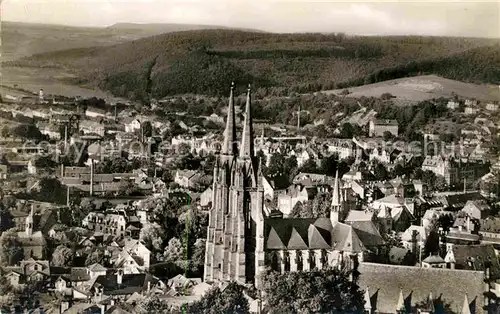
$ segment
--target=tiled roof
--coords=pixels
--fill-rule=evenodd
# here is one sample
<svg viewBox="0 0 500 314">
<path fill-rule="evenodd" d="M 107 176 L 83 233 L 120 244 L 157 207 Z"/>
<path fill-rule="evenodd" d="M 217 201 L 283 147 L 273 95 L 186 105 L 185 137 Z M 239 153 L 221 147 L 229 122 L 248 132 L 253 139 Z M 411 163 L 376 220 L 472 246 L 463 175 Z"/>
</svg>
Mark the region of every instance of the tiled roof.
<svg viewBox="0 0 500 314">
<path fill-rule="evenodd" d="M 349 224 L 354 228 L 356 233 L 364 245 L 369 247 L 383 245 L 385 242 L 379 232 L 375 225 L 372 221 L 356 221 Z"/>
<path fill-rule="evenodd" d="M 500 218 L 494 217 L 489 217 L 481 220 L 480 223 L 480 231 L 482 231 L 500 233 Z"/>
<path fill-rule="evenodd" d="M 289 219 L 271 218 L 265 220 L 266 232 L 266 247 L 269 249 L 283 249 L 287 248 L 292 249 L 310 249 L 331 248 L 331 229 L 332 229 L 330 220 L 326 218 L 312 219 L 305 218 L 303 219 Z M 325 248 L 325 243 L 329 245 Z"/>
<path fill-rule="evenodd" d="M 398 126 L 398 124 L 397 120 L 391 119 L 374 119 L 373 121 L 375 125 L 387 125 Z"/>
<path fill-rule="evenodd" d="M 152 282 L 151 287 L 159 281 L 156 278 L 147 274 L 122 274 L 122 280 L 121 284 L 118 284 L 117 279 L 117 275 L 111 275 L 101 276 L 97 277 L 95 285 L 97 284 L 103 287 L 104 295 L 132 295 L 135 291 L 139 293 L 147 289 L 147 282 Z"/>
<path fill-rule="evenodd" d="M 360 210 L 350 210 L 348 216 L 345 220 L 346 222 L 361 221 L 371 221 L 374 214 L 370 211 Z"/>
<path fill-rule="evenodd" d="M 429 256 L 422 261 L 430 264 L 443 263 L 445 262 L 443 258 L 442 258 L 438 255 L 431 255 Z"/>
<path fill-rule="evenodd" d="M 395 313 L 401 290 L 406 304 L 413 306 L 417 303 L 426 301 L 430 293 L 438 300 L 435 304 L 437 313 L 441 306 L 439 300 L 449 304 L 449 309 L 456 313 L 461 313 L 465 294 L 472 303 L 473 313 L 483 314 L 484 273 L 479 271 L 454 270 L 434 268 L 426 268 L 365 263 L 361 263 L 358 269 L 359 273 L 359 284 L 362 289 L 368 289 L 370 293 L 372 310 L 382 313 Z"/>
<path fill-rule="evenodd" d="M 455 262 L 455 269 L 474 270 L 480 271 L 484 271 L 486 268 L 485 264 L 490 263 L 490 275 L 492 279 L 500 279 L 500 265 L 494 249 L 493 245 L 454 245 L 452 249 Z"/>
<path fill-rule="evenodd" d="M 471 200 L 476 200 L 483 201 L 484 197 L 478 192 L 474 192 L 470 193 L 460 193 L 443 196 L 441 199 L 442 202 L 445 206 L 459 209 L 464 207 L 467 202 Z"/>
<path fill-rule="evenodd" d="M 89 266 L 88 267 L 89 271 L 96 272 L 107 271 L 107 268 L 106 268 L 100 264 L 99 263 L 95 263 Z"/>
<path fill-rule="evenodd" d="M 334 243 L 334 249 L 339 251 L 348 252 L 361 252 L 366 250 L 366 249 L 362 242 L 352 226 L 341 223 L 337 223 L 334 227 L 332 234 L 332 236 Z"/>
<path fill-rule="evenodd" d="M 465 231 L 462 231 L 451 229 L 446 236 L 447 239 L 463 240 L 464 241 L 477 242 L 480 240 L 480 236 L 476 234 L 473 234 L 469 232 Z"/>
</svg>

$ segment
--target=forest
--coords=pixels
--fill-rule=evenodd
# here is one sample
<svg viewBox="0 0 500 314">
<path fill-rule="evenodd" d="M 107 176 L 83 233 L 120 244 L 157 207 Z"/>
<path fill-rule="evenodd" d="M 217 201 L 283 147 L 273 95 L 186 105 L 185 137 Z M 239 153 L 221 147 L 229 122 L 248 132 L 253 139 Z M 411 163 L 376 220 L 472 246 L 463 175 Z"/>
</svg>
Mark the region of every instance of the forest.
<svg viewBox="0 0 500 314">
<path fill-rule="evenodd" d="M 264 95 L 285 96 L 295 92 L 302 93 L 354 86 L 403 77 L 424 74 L 435 74 L 448 78 L 467 82 L 500 84 L 500 51 L 498 39 L 423 37 L 416 36 L 382 37 L 347 36 L 343 34 L 285 34 L 259 33 L 231 30 L 202 30 L 163 34 L 108 47 L 91 47 L 40 54 L 5 63 L 4 66 L 45 67 L 55 67 L 76 72 L 77 76 L 72 82 L 76 84 L 99 87 L 116 95 L 147 103 L 151 97 L 158 99 L 166 96 L 189 93 L 220 96 L 226 94 L 230 82 L 234 80 L 241 91 L 249 83 L 261 89 Z"/>
</svg>

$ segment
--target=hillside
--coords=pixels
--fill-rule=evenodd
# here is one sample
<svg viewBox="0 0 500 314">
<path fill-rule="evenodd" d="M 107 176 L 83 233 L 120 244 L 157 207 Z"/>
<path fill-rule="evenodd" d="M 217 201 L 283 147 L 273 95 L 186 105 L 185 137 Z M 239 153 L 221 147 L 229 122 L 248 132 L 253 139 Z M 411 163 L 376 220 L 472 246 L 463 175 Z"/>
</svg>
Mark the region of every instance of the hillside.
<svg viewBox="0 0 500 314">
<path fill-rule="evenodd" d="M 108 29 L 121 30 L 132 30 L 145 32 L 154 35 L 174 32 L 194 30 L 217 29 L 231 29 L 247 31 L 253 31 L 257 32 L 259 30 L 242 29 L 224 26 L 210 25 L 181 24 L 175 23 L 150 23 L 146 24 L 130 23 L 117 23 L 107 27 Z"/>
<path fill-rule="evenodd" d="M 73 83 L 92 86 L 112 91 L 116 95 L 145 100 L 150 91 L 154 97 L 185 93 L 195 93 L 217 95 L 226 94 L 231 80 L 235 80 L 241 87 L 249 82 L 259 87 L 258 94 L 288 94 L 292 92 L 306 92 L 354 86 L 421 74 L 437 74 L 441 76 L 462 81 L 480 83 L 500 83 L 500 51 L 497 40 L 467 38 L 409 37 L 350 37 L 340 34 L 281 34 L 261 33 L 230 30 L 197 30 L 164 34 L 112 46 L 77 49 L 41 54 L 20 60 L 9 65 L 28 67 L 51 67 L 74 72 L 79 76 Z"/>
<path fill-rule="evenodd" d="M 146 37 L 171 32 L 203 29 L 226 28 L 221 26 L 198 25 L 184 24 L 140 24 L 122 23 L 103 28 L 93 27 L 76 27 L 60 25 L 37 24 L 14 22 L 1 22 L 2 44 L 2 61 L 9 61 L 35 54 L 71 49 L 113 45 Z"/>
<path fill-rule="evenodd" d="M 349 97 L 378 97 L 387 92 L 396 98 L 392 100 L 397 104 L 405 104 L 443 97 L 448 98 L 458 95 L 464 98 L 471 98 L 488 101 L 500 99 L 500 90 L 497 85 L 491 86 L 468 83 L 443 78 L 433 75 L 425 75 L 391 80 L 349 88 Z M 331 94 L 342 95 L 343 89 L 334 90 L 324 91 L 324 93 Z"/>
</svg>

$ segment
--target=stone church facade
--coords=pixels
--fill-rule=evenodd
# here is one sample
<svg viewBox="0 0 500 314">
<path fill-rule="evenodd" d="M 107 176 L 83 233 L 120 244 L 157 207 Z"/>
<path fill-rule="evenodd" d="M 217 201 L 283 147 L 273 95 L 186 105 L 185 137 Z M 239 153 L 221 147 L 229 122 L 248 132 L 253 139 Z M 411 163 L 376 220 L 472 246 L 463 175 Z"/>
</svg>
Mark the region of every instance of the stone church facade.
<svg viewBox="0 0 500 314">
<path fill-rule="evenodd" d="M 285 218 L 266 215 L 264 209 L 264 194 L 262 166 L 255 154 L 251 112 L 251 92 L 249 87 L 247 94 L 244 123 L 241 141 L 239 145 L 236 136 L 236 131 L 233 84 L 229 100 L 229 106 L 223 143 L 214 168 L 212 207 L 210 211 L 205 259 L 204 280 L 209 283 L 223 281 L 235 281 L 259 286 L 259 275 L 268 267 L 279 272 L 296 271 L 305 271 L 331 266 L 353 267 L 372 253 L 377 253 L 378 249 L 384 242 L 373 222 L 358 222 L 354 225 L 342 223 L 343 219 L 346 215 L 343 197 L 340 192 L 340 184 L 337 173 L 334 184 L 330 218 Z"/>
</svg>

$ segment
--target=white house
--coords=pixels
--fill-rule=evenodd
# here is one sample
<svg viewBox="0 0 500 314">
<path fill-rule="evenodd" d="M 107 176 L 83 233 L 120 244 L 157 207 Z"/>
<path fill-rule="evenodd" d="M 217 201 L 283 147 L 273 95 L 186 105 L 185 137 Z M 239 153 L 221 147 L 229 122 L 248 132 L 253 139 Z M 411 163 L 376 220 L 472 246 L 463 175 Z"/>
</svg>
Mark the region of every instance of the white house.
<svg viewBox="0 0 500 314">
<path fill-rule="evenodd" d="M 455 110 L 459 108 L 459 103 L 454 101 L 449 101 L 447 104 L 447 108 L 451 110 Z"/>
<path fill-rule="evenodd" d="M 85 112 L 85 116 L 94 118 L 99 117 L 106 117 L 106 111 L 102 109 L 94 108 L 88 108 Z"/>
<path fill-rule="evenodd" d="M 488 103 L 486 106 L 486 110 L 491 111 L 498 111 L 499 107 L 499 105 L 497 104 L 492 103 Z"/>
<path fill-rule="evenodd" d="M 136 130 L 140 130 L 141 128 L 141 124 L 139 120 L 138 119 L 134 119 L 128 123 L 125 124 L 125 132 L 130 133 L 134 133 Z"/>
<path fill-rule="evenodd" d="M 468 106 L 470 107 L 466 107 L 464 113 L 465 111 L 465 114 L 469 115 L 473 115 L 478 113 L 479 111 L 479 109 L 474 107 L 472 107 Z"/>
</svg>

